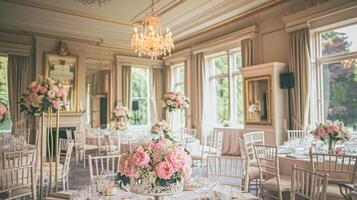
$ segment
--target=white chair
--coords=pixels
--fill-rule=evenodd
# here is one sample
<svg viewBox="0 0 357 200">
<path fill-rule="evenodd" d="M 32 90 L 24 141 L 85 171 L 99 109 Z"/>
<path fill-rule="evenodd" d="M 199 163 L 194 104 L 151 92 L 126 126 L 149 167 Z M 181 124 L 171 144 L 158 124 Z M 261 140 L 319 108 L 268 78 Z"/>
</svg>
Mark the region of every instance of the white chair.
<svg viewBox="0 0 357 200">
<path fill-rule="evenodd" d="M 186 149 L 189 142 L 190 144 L 190 142 L 195 140 L 196 138 L 197 129 L 191 129 L 185 128 L 184 131 L 183 145 Z"/>
<path fill-rule="evenodd" d="M 105 136 L 106 142 L 106 155 L 119 155 L 120 153 L 121 142 L 120 139 L 121 137 L 119 132 L 118 132 L 114 135 L 107 135 Z M 112 138 L 115 137 L 117 138 L 117 145 L 114 145 L 112 142 Z"/>
<path fill-rule="evenodd" d="M 326 193 L 328 182 L 328 175 L 327 173 L 323 174 L 320 174 L 313 171 L 311 171 L 304 169 L 297 168 L 295 164 L 292 167 L 291 183 L 290 196 L 290 200 L 301 199 L 299 198 L 310 200 L 326 200 Z"/>
<path fill-rule="evenodd" d="M 257 162 L 255 158 L 254 150 L 253 145 L 256 144 L 260 144 L 264 145 L 265 143 L 264 132 L 262 131 L 258 131 L 256 132 L 250 132 L 243 135 L 243 139 L 245 146 L 246 153 L 249 159 L 249 165 L 252 166 L 256 166 L 257 168 Z"/>
<path fill-rule="evenodd" d="M 357 168 L 357 156 L 347 155 L 334 155 L 328 154 L 314 153 L 310 152 L 310 159 L 311 165 L 313 170 L 320 173 L 328 173 L 330 182 L 327 186 L 326 199 L 351 199 L 350 194 L 353 188 L 353 186 L 356 182 Z"/>
<path fill-rule="evenodd" d="M 100 156 L 96 156 L 92 157 L 90 154 L 88 157 L 89 164 L 90 180 L 92 181 L 99 178 L 103 175 L 102 173 L 105 169 L 109 174 L 105 174 L 107 176 L 113 177 L 114 179 L 118 172 L 118 167 L 120 155 L 114 155 Z"/>
<path fill-rule="evenodd" d="M 290 192 L 291 183 L 290 185 L 291 178 L 287 176 L 280 175 L 279 171 L 279 162 L 277 148 L 274 146 L 254 144 L 253 146 L 255 155 L 257 161 L 260 174 L 260 181 L 261 185 L 259 193 L 264 200 L 266 197 L 281 200 L 283 199 L 283 192 Z M 277 197 L 271 192 L 278 193 Z"/>
<path fill-rule="evenodd" d="M 73 130 L 68 129 L 64 130 L 66 131 L 66 138 L 70 140 L 73 140 L 72 131 Z"/>
<path fill-rule="evenodd" d="M 287 137 L 288 141 L 298 139 L 304 139 L 307 135 L 307 134 L 306 130 L 288 130 L 287 133 Z"/>
<path fill-rule="evenodd" d="M 76 162 L 78 165 L 78 161 L 79 159 L 83 160 L 84 168 L 86 167 L 86 160 L 85 162 L 86 156 L 86 152 L 89 151 L 94 150 L 98 150 L 98 146 L 96 145 L 92 145 L 86 144 L 85 136 L 83 132 L 84 131 L 74 131 L 75 139 L 76 158 Z"/>
<path fill-rule="evenodd" d="M 239 139 L 238 137 L 241 154 L 242 159 L 246 160 L 245 161 L 247 171 L 248 175 L 248 182 L 247 180 L 248 185 L 246 185 L 248 193 L 249 192 L 251 191 L 251 182 L 254 181 L 255 181 L 255 185 L 256 195 L 258 195 L 258 185 L 260 178 L 259 172 L 259 168 L 255 165 L 250 165 L 251 163 L 251 157 L 248 156 L 248 154 L 245 143 L 240 137 Z"/>
<path fill-rule="evenodd" d="M 223 156 L 208 156 L 207 159 L 207 170 L 208 178 L 223 184 L 237 187 L 241 190 L 243 191 L 247 191 L 245 187 L 244 186 L 248 184 L 242 182 L 248 180 L 246 169 L 245 160 L 241 158 L 237 157 Z"/>
<path fill-rule="evenodd" d="M 32 163 L 29 165 L 15 167 L 8 169 L 4 169 L 0 170 L 0 199 L 15 199 L 24 197 L 29 196 L 31 196 L 33 200 L 36 200 L 36 185 L 34 171 L 34 166 Z"/>
<path fill-rule="evenodd" d="M 59 141 L 59 147 L 60 159 L 61 159 L 66 156 L 67 147 L 69 142 L 71 141 L 70 139 L 66 139 L 60 138 Z"/>
</svg>

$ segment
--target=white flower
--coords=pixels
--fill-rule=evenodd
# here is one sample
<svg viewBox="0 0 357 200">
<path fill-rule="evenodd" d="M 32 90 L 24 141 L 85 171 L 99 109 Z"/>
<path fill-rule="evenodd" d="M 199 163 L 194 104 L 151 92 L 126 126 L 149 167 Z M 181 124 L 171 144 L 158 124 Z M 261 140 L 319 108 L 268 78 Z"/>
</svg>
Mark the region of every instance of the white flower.
<svg viewBox="0 0 357 200">
<path fill-rule="evenodd" d="M 58 92 L 59 90 L 59 89 L 56 85 L 52 85 L 52 89 L 54 92 Z"/>
<path fill-rule="evenodd" d="M 51 99 L 55 97 L 56 93 L 54 90 L 49 90 L 47 93 L 49 98 L 51 98 Z"/>
</svg>

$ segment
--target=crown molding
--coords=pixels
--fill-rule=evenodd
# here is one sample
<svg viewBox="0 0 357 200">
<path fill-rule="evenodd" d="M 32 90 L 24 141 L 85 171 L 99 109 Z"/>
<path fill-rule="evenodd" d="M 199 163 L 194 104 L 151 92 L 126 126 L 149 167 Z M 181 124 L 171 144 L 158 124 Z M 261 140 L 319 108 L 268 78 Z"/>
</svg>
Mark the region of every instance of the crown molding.
<svg viewBox="0 0 357 200">
<path fill-rule="evenodd" d="M 255 38 L 255 35 L 258 29 L 256 25 L 253 25 L 229 34 L 224 35 L 220 37 L 201 43 L 198 44 L 193 46 L 192 49 L 193 54 L 201 53 L 202 52 L 206 52 L 214 50 L 223 49 L 232 46 L 240 46 L 239 42 L 244 39 L 249 38 Z"/>
<path fill-rule="evenodd" d="M 175 52 L 170 56 L 166 57 L 163 58 L 165 63 L 165 65 L 171 65 L 176 63 L 183 62 L 189 58 L 189 55 L 190 57 L 192 53 L 192 49 L 190 48 L 186 48 L 188 49 L 185 49 Z"/>
<path fill-rule="evenodd" d="M 131 56 L 117 55 L 115 55 L 116 61 L 116 63 L 124 65 L 138 65 L 150 67 L 163 67 L 164 63 L 164 61 L 162 60 L 152 60 L 148 58 L 135 57 Z"/>
<path fill-rule="evenodd" d="M 338 13 L 344 12 L 353 8 L 357 6 L 357 1 L 353 0 L 333 0 L 322 4 L 318 5 L 290 15 L 283 17 L 283 22 L 284 20 L 286 30 L 287 32 L 291 32 L 302 28 L 309 27 L 312 22 L 322 20 L 322 19 L 335 14 Z"/>
</svg>

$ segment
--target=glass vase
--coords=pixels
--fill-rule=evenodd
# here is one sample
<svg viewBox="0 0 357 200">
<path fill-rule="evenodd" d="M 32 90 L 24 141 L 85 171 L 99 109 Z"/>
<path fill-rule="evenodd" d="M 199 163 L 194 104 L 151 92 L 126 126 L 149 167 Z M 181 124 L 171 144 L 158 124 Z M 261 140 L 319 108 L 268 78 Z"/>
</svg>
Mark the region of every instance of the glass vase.
<svg viewBox="0 0 357 200">
<path fill-rule="evenodd" d="M 330 139 L 328 143 L 328 153 L 331 154 L 335 154 L 335 149 L 336 141 L 331 139 Z"/>
</svg>

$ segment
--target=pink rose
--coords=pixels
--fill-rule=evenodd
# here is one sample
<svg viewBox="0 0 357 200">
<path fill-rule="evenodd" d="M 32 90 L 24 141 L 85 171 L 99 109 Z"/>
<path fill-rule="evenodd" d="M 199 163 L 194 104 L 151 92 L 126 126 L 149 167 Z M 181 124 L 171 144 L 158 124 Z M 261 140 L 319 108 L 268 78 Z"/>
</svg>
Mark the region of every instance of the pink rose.
<svg viewBox="0 0 357 200">
<path fill-rule="evenodd" d="M 52 107 L 57 110 L 60 109 L 60 108 L 63 104 L 63 102 L 61 101 L 53 101 L 52 103 Z"/>
<path fill-rule="evenodd" d="M 339 127 L 337 124 L 332 124 L 330 127 L 330 129 L 334 132 L 338 132 L 340 128 Z"/>
<path fill-rule="evenodd" d="M 31 91 L 34 93 L 39 93 L 41 88 L 41 86 L 37 84 L 31 87 Z"/>
<path fill-rule="evenodd" d="M 55 93 L 57 97 L 62 97 L 63 95 L 61 91 L 59 91 Z"/>
<path fill-rule="evenodd" d="M 159 128 L 157 126 L 153 126 L 151 132 L 154 133 L 158 133 L 159 132 Z"/>
<path fill-rule="evenodd" d="M 137 166 L 145 166 L 150 162 L 150 158 L 148 154 L 146 153 L 145 152 L 143 147 L 141 146 L 139 146 L 135 151 L 135 152 L 132 156 L 133 163 Z"/>
<path fill-rule="evenodd" d="M 326 133 L 325 128 L 321 127 L 319 128 L 318 128 L 316 132 L 317 136 L 321 137 L 325 135 Z"/>
<path fill-rule="evenodd" d="M 155 151 L 161 151 L 164 147 L 165 146 L 164 143 L 165 138 L 162 136 L 160 136 L 160 140 L 159 138 L 158 142 L 151 144 L 151 148 Z"/>
<path fill-rule="evenodd" d="M 120 129 L 121 127 L 121 126 L 120 122 L 115 122 L 114 127 L 116 129 Z"/>
<path fill-rule="evenodd" d="M 135 166 L 132 161 L 131 157 L 127 154 L 123 154 L 120 158 L 119 163 L 119 170 L 121 173 L 122 174 L 131 178 L 138 178 L 139 176 L 139 175 L 136 170 Z"/>
<path fill-rule="evenodd" d="M 44 94 L 49 90 L 45 87 L 41 87 L 39 92 L 41 93 L 39 94 Z"/>
<path fill-rule="evenodd" d="M 187 158 L 186 160 L 187 155 L 184 151 L 183 149 L 178 148 L 174 148 L 170 150 L 169 150 L 166 156 L 166 160 L 173 166 L 174 170 L 178 171 L 178 170 L 182 169 L 182 168 L 186 163 L 187 165 Z"/>
<path fill-rule="evenodd" d="M 35 93 L 31 93 L 29 96 L 29 101 L 32 103 L 37 101 L 38 97 L 39 96 Z"/>
<path fill-rule="evenodd" d="M 161 162 L 156 166 L 156 170 L 155 168 L 157 174 L 159 178 L 169 180 L 167 179 L 171 179 L 171 178 L 174 173 L 175 172 L 173 167 L 169 162 L 165 161 Z"/>
<path fill-rule="evenodd" d="M 2 104 L 0 102 L 0 115 L 4 115 L 7 111 L 6 107 Z"/>
</svg>

